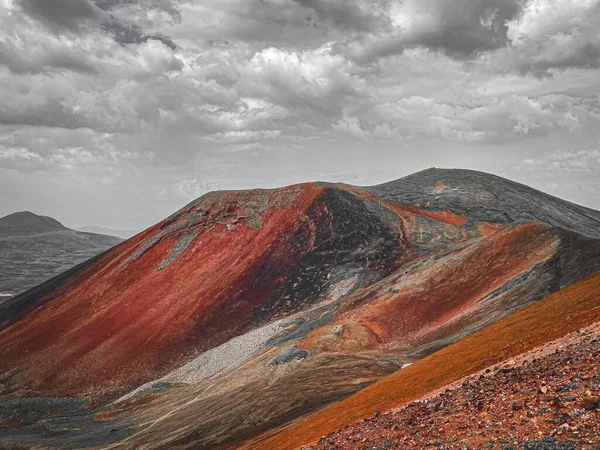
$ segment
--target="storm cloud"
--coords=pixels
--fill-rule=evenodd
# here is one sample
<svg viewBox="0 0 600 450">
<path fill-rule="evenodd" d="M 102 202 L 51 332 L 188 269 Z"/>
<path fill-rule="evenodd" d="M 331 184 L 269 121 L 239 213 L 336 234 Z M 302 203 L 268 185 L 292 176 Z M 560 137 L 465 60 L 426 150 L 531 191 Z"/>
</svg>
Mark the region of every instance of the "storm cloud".
<svg viewBox="0 0 600 450">
<path fill-rule="evenodd" d="M 23 12 L 40 21 L 57 31 L 68 30 L 75 30 L 83 25 L 91 23 L 98 23 L 107 18 L 104 13 L 90 0 L 56 0 L 51 2 L 44 0 L 19 0 L 22 6 Z"/>
</svg>

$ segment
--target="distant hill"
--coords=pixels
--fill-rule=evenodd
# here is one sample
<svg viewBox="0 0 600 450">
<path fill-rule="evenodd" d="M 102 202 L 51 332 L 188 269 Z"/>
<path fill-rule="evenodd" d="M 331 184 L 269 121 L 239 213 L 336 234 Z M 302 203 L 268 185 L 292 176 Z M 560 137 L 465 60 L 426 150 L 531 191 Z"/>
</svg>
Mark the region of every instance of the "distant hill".
<svg viewBox="0 0 600 450">
<path fill-rule="evenodd" d="M 4 294 L 1 298 L 6 298 L 10 294 L 17 294 L 35 286 L 88 259 L 114 246 L 124 240 L 118 237 L 101 234 L 77 231 L 67 228 L 54 218 L 38 215 L 28 211 L 22 211 L 0 218 L 0 293 Z"/>
<path fill-rule="evenodd" d="M 60 222 L 50 217 L 38 215 L 28 211 L 24 211 L 11 214 L 4 217 L 0 218 L 0 229 L 3 235 L 10 234 L 27 234 L 41 232 L 46 232 L 67 229 Z"/>
<path fill-rule="evenodd" d="M 132 237 L 140 232 L 140 230 L 114 229 L 106 228 L 95 226 L 83 226 L 74 228 L 78 231 L 87 232 L 107 235 L 119 237 L 123 239 L 128 239 Z"/>
</svg>

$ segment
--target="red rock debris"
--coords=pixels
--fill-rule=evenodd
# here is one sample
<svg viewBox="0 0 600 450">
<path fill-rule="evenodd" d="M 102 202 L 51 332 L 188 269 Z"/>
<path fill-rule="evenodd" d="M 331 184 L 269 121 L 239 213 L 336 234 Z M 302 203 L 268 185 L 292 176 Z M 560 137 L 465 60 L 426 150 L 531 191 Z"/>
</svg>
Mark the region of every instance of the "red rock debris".
<svg viewBox="0 0 600 450">
<path fill-rule="evenodd" d="M 373 449 L 404 448 L 419 449 L 426 448 L 447 449 L 542 449 L 600 449 L 600 322 L 592 326 L 540 347 L 519 357 L 491 367 L 440 390 L 437 394 L 410 403 L 398 409 L 363 420 L 321 438 L 318 444 L 309 449 Z"/>
</svg>

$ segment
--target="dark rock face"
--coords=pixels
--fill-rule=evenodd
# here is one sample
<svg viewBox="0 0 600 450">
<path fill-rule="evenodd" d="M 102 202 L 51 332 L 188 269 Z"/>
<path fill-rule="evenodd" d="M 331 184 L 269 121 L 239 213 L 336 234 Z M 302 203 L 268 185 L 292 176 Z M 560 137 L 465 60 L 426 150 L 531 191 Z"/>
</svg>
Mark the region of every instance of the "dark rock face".
<svg viewBox="0 0 600 450">
<path fill-rule="evenodd" d="M 400 261 L 411 256 L 410 244 L 399 228 L 398 218 L 385 208 L 370 200 L 361 198 L 341 189 L 327 187 L 321 195 L 308 209 L 302 225 L 290 239 L 286 253 L 293 255 L 294 267 L 271 294 L 262 303 L 255 315 L 257 321 L 262 322 L 287 315 L 311 306 L 322 298 L 334 284 L 344 280 L 354 279 L 361 284 L 368 280 L 377 280 L 388 274 Z M 275 269 L 268 263 L 258 273 L 257 282 L 262 278 L 264 273 L 272 273 Z M 279 259 L 273 258 L 270 262 L 277 264 Z M 309 243 L 309 248 L 304 248 L 303 243 Z"/>
</svg>

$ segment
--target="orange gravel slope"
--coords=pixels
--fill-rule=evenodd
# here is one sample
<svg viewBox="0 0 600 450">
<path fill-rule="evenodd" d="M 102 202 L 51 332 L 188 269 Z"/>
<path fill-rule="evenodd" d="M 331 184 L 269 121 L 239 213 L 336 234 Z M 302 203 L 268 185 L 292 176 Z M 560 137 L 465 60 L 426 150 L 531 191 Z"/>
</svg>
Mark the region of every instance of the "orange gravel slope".
<svg viewBox="0 0 600 450">
<path fill-rule="evenodd" d="M 575 283 L 518 312 L 421 360 L 409 367 L 387 377 L 354 395 L 325 409 L 247 442 L 239 448 L 284 450 L 297 448 L 314 442 L 324 435 L 363 418 L 372 417 L 377 410 L 382 412 L 411 401 L 461 378 L 589 325 L 600 320 L 600 273 L 596 273 Z"/>
</svg>

